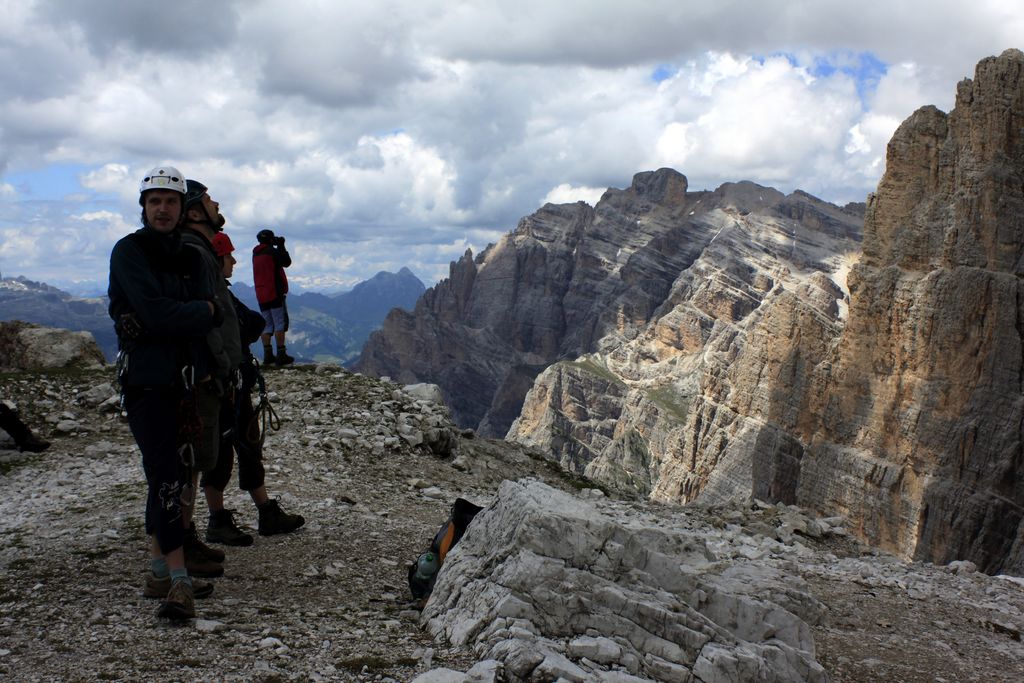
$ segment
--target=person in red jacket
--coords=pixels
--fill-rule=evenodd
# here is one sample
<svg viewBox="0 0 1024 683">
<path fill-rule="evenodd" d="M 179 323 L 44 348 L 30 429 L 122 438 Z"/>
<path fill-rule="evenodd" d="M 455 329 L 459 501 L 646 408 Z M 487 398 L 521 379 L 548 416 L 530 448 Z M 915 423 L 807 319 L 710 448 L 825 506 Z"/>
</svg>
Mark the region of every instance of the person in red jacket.
<svg viewBox="0 0 1024 683">
<path fill-rule="evenodd" d="M 257 233 L 258 244 L 253 250 L 253 278 L 259 307 L 266 323 L 261 337 L 264 350 L 264 365 L 268 366 L 275 363 L 280 366 L 288 365 L 294 362 L 294 358 L 286 353 L 285 335 L 289 325 L 286 303 L 288 288 L 287 278 L 284 269 L 290 266 L 292 262 L 290 256 L 285 248 L 285 237 L 277 236 L 268 228 Z M 276 342 L 277 352 L 275 357 L 271 344 L 272 335 Z"/>
</svg>

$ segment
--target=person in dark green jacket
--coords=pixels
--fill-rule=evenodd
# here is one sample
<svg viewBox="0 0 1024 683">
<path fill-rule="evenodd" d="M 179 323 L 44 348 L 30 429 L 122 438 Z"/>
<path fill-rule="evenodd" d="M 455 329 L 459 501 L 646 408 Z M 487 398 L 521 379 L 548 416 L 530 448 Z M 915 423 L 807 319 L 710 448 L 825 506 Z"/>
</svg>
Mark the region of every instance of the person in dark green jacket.
<svg viewBox="0 0 1024 683">
<path fill-rule="evenodd" d="M 305 524 L 304 516 L 283 511 L 278 500 L 270 498 L 265 483 L 265 470 L 263 464 L 263 444 L 250 393 L 261 380 L 255 359 L 249 350 L 250 345 L 259 339 L 265 322 L 261 314 L 251 310 L 229 292 L 238 319 L 239 343 L 244 358 L 239 366 L 239 383 L 222 404 L 220 413 L 221 437 L 216 468 L 204 473 L 201 483 L 210 510 L 206 536 L 208 542 L 234 546 L 247 546 L 253 543 L 253 537 L 239 528 L 234 521 L 233 510 L 225 509 L 224 494 L 232 473 L 234 456 L 237 452 L 239 488 L 249 493 L 258 511 L 258 532 L 264 536 L 294 532 Z M 226 233 L 219 232 L 213 236 L 212 245 L 221 262 L 223 281 L 227 284 L 236 263 L 233 244 Z"/>
<path fill-rule="evenodd" d="M 152 540 L 151 570 L 143 595 L 163 598 L 157 615 L 178 620 L 195 617 L 193 598 L 212 593 L 212 584 L 192 581 L 184 567 L 182 514 L 184 497 L 194 496 L 183 459 L 189 449 L 178 449 L 187 419 L 179 417 L 185 385 L 210 370 L 213 363 L 206 348 L 205 335 L 223 319 L 212 292 L 205 287 L 200 262 L 195 250 L 182 248 L 180 226 L 183 215 L 185 188 L 184 176 L 176 169 L 165 165 L 148 172 L 139 186 L 143 228 L 117 241 L 110 256 L 109 313 L 115 323 L 119 345 L 119 378 L 130 428 L 140 449 L 148 488 L 145 527 Z"/>
</svg>

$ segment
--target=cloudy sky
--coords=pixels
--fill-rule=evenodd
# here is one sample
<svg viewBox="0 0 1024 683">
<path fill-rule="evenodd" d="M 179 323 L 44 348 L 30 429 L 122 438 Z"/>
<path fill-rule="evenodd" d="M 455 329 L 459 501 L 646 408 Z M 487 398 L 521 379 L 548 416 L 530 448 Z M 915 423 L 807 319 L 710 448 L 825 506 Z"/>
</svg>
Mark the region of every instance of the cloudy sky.
<svg viewBox="0 0 1024 683">
<path fill-rule="evenodd" d="M 154 165 L 167 163 L 206 183 L 228 219 L 227 229 L 241 253 L 238 279 L 252 282 L 247 255 L 258 229 L 269 227 L 286 236 L 295 262 L 288 274 L 295 284 L 327 291 L 348 287 L 379 272 L 408 266 L 429 286 L 448 273 L 448 263 L 470 248 L 477 253 L 546 202 L 596 201 L 606 187 L 627 187 L 634 173 L 669 166 L 687 175 L 691 189 L 713 189 L 725 181 L 750 180 L 788 192 L 798 188 L 837 203 L 864 200 L 884 171 L 885 144 L 899 123 L 920 105 L 951 109 L 958 80 L 972 76 L 978 60 L 1024 44 L 1024 4 L 1018 0 L 869 0 L 633 0 L 379 0 L 375 2 L 279 0 L 145 2 L 125 0 L 0 0 L 0 274 L 45 281 L 82 294 L 105 289 L 110 248 L 117 239 L 138 226 L 137 182 Z"/>
</svg>

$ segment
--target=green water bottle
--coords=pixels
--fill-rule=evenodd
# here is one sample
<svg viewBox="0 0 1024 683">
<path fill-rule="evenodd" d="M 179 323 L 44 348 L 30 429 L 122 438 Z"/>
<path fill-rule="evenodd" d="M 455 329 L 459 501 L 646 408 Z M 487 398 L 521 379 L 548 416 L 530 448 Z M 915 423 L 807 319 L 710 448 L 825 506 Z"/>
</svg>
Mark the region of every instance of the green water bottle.
<svg viewBox="0 0 1024 683">
<path fill-rule="evenodd" d="M 429 581 L 435 575 L 439 567 L 438 557 L 432 552 L 427 551 L 420 556 L 417 561 L 416 577 L 424 581 Z"/>
</svg>

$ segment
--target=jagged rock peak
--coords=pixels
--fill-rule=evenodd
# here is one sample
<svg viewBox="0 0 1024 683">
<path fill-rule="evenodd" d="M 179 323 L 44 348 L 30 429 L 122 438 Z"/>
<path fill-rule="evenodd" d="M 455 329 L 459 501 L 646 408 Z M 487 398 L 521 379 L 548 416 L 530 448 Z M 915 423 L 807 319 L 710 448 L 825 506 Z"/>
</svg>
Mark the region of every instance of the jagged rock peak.
<svg viewBox="0 0 1024 683">
<path fill-rule="evenodd" d="M 901 124 L 888 145 L 886 171 L 875 194 L 869 200 L 865 224 L 865 265 L 897 265 L 908 270 L 927 270 L 938 267 L 965 266 L 1024 273 L 1024 180 L 1021 169 L 1024 153 L 1024 52 L 1011 48 L 998 57 L 987 57 L 977 65 L 975 78 L 959 82 L 955 109 L 947 115 L 933 106 L 922 107 Z"/>
<path fill-rule="evenodd" d="M 688 180 L 684 175 L 670 168 L 661 168 L 655 171 L 642 172 L 635 174 L 629 191 L 636 195 L 646 195 L 652 200 L 659 203 L 665 202 L 680 203 L 684 201 L 686 192 L 688 188 Z"/>
<path fill-rule="evenodd" d="M 866 538 L 911 557 L 937 562 L 966 559 L 988 572 L 1024 572 L 1024 484 L 1022 469 L 1024 305 L 1024 71 L 1024 52 L 1010 50 L 979 62 L 974 79 L 959 83 L 955 109 L 948 115 L 931 106 L 919 109 L 899 127 L 888 147 L 887 170 L 867 208 L 863 260 L 849 272 L 850 314 L 824 402 L 821 429 L 811 435 L 813 456 L 801 474 L 802 504 L 848 509 Z"/>
</svg>

